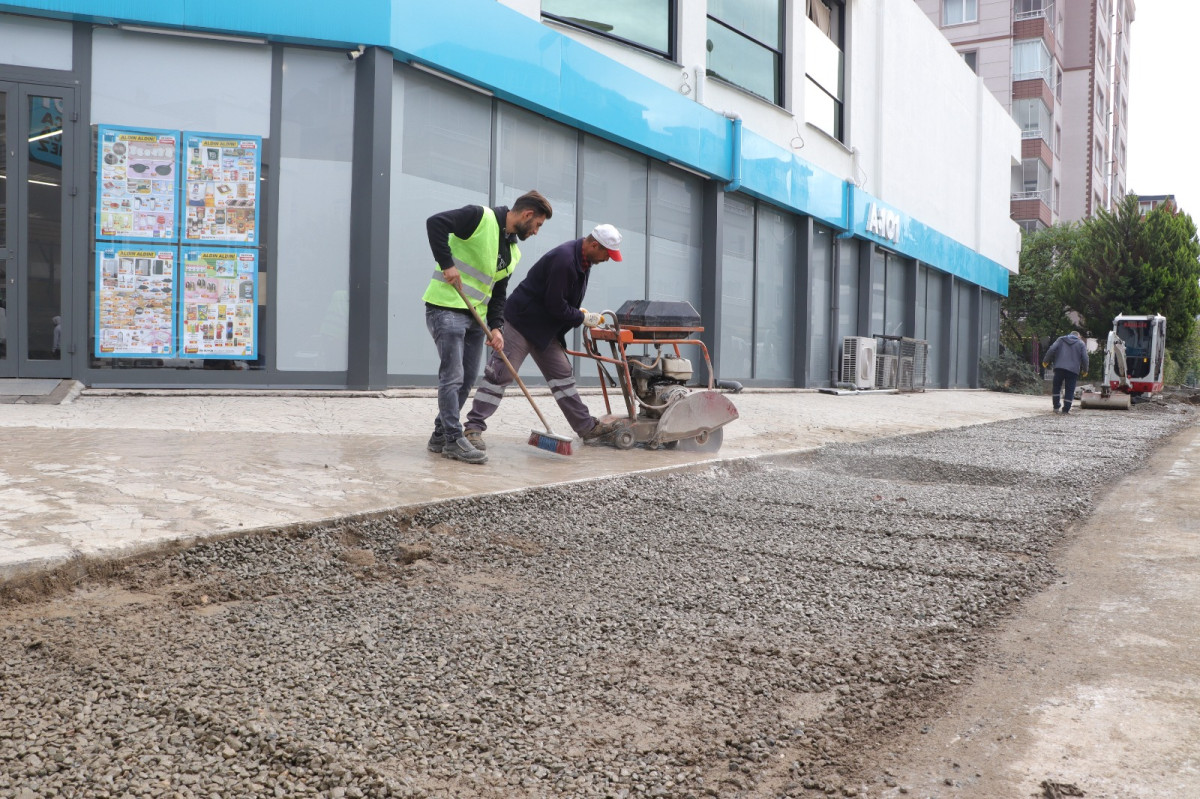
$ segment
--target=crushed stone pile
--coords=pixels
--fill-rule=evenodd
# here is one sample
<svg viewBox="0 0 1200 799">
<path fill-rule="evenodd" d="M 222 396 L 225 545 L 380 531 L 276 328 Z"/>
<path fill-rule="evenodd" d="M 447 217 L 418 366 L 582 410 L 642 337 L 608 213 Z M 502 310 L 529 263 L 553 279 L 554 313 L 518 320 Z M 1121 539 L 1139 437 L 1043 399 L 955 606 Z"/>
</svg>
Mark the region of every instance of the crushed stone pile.
<svg viewBox="0 0 1200 799">
<path fill-rule="evenodd" d="M 1193 408 L 1176 405 L 1154 411 L 1039 417 L 822 449 L 802 456 L 492 496 L 298 531 L 225 540 L 117 568 L 112 576 L 59 595 L 0 607 L 0 797 L 694 797 L 868 795 L 887 786 L 888 775 L 871 773 L 871 752 L 970 677 L 994 623 L 1055 577 L 1054 549 L 1091 507 L 1096 492 L 1133 468 L 1162 439 L 1196 421 Z"/>
</svg>

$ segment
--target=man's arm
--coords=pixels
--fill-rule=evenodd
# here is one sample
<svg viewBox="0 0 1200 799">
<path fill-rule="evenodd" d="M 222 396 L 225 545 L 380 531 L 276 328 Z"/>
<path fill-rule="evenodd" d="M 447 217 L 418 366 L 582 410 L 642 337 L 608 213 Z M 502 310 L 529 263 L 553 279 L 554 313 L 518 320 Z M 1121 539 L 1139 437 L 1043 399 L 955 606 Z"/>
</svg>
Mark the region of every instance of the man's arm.
<svg viewBox="0 0 1200 799">
<path fill-rule="evenodd" d="M 461 239 L 467 239 L 475 232 L 483 216 L 483 207 L 478 205 L 469 205 L 461 208 L 432 215 L 427 220 L 427 232 L 430 248 L 436 262 L 443 271 L 454 267 L 453 257 L 449 245 L 448 238 L 452 234 Z"/>
<path fill-rule="evenodd" d="M 498 281 L 493 285 L 491 298 L 488 305 L 486 319 L 488 326 L 494 330 L 502 328 L 504 320 L 503 315 L 507 297 L 507 288 L 511 275 Z"/>
</svg>

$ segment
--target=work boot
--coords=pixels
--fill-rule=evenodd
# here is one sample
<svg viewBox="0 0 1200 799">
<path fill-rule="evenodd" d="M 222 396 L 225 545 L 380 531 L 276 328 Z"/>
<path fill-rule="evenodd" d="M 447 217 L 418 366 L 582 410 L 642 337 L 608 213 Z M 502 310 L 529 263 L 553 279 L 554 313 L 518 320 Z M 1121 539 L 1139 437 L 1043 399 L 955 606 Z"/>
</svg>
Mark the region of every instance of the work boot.
<svg viewBox="0 0 1200 799">
<path fill-rule="evenodd" d="M 467 429 L 464 433 L 465 438 L 477 449 L 481 451 L 485 451 L 487 446 L 482 437 L 482 430 Z"/>
<path fill-rule="evenodd" d="M 428 451 L 432 453 L 442 453 L 445 447 L 446 441 L 444 433 L 435 430 L 431 436 L 427 444 Z"/>
<path fill-rule="evenodd" d="M 482 464 L 487 462 L 488 456 L 483 452 L 477 449 L 465 438 L 461 437 L 452 441 L 447 441 L 442 453 L 444 457 L 474 464 Z"/>
<path fill-rule="evenodd" d="M 590 429 L 580 435 L 585 444 L 591 444 L 600 443 L 600 439 L 612 434 L 619 426 L 618 422 L 614 421 L 608 422 L 602 422 L 597 420 L 596 424 Z"/>
</svg>

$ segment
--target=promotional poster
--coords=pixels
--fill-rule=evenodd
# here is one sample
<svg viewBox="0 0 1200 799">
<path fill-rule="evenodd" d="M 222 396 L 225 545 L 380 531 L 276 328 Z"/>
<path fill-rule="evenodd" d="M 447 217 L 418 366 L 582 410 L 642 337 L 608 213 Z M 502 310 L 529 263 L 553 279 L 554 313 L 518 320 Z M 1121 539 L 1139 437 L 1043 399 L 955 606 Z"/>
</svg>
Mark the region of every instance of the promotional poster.
<svg viewBox="0 0 1200 799">
<path fill-rule="evenodd" d="M 186 165 L 184 189 L 183 240 L 187 242 L 223 242 L 254 245 L 258 238 L 258 182 L 261 170 L 261 140 L 257 138 L 237 138 L 185 132 L 183 153 Z"/>
<path fill-rule="evenodd" d="M 97 357 L 170 357 L 175 350 L 174 330 L 176 250 L 139 248 L 135 245 L 99 244 L 97 250 L 97 302 L 95 348 Z"/>
<path fill-rule="evenodd" d="M 257 252 L 249 250 L 208 250 L 190 249 L 182 253 L 182 284 L 180 358 L 222 358 L 251 360 L 257 357 Z"/>
<path fill-rule="evenodd" d="M 178 133 L 171 131 L 137 130 L 98 126 L 97 201 L 96 238 L 103 239 L 177 241 L 176 219 L 177 151 Z"/>
</svg>

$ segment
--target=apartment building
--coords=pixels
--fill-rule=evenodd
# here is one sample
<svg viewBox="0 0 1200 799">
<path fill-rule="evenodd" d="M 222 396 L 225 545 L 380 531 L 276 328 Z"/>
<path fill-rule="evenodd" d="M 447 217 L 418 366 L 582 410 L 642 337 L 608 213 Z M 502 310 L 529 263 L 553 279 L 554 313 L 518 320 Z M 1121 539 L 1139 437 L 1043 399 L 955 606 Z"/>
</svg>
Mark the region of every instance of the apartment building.
<svg viewBox="0 0 1200 799">
<path fill-rule="evenodd" d="M 1160 207 L 1165 206 L 1175 209 L 1178 208 L 1174 194 L 1166 194 L 1164 195 L 1138 195 L 1138 202 L 1139 211 L 1143 216 Z"/>
<path fill-rule="evenodd" d="M 1024 230 L 1036 230 L 1059 222 L 1086 219 L 1102 208 L 1109 208 L 1127 192 L 1126 161 L 1129 57 L 1129 31 L 1136 11 L 1133 0 L 915 0 L 1002 105 L 1008 109 L 1022 130 L 1021 164 L 1012 169 L 1011 214 Z"/>
</svg>

